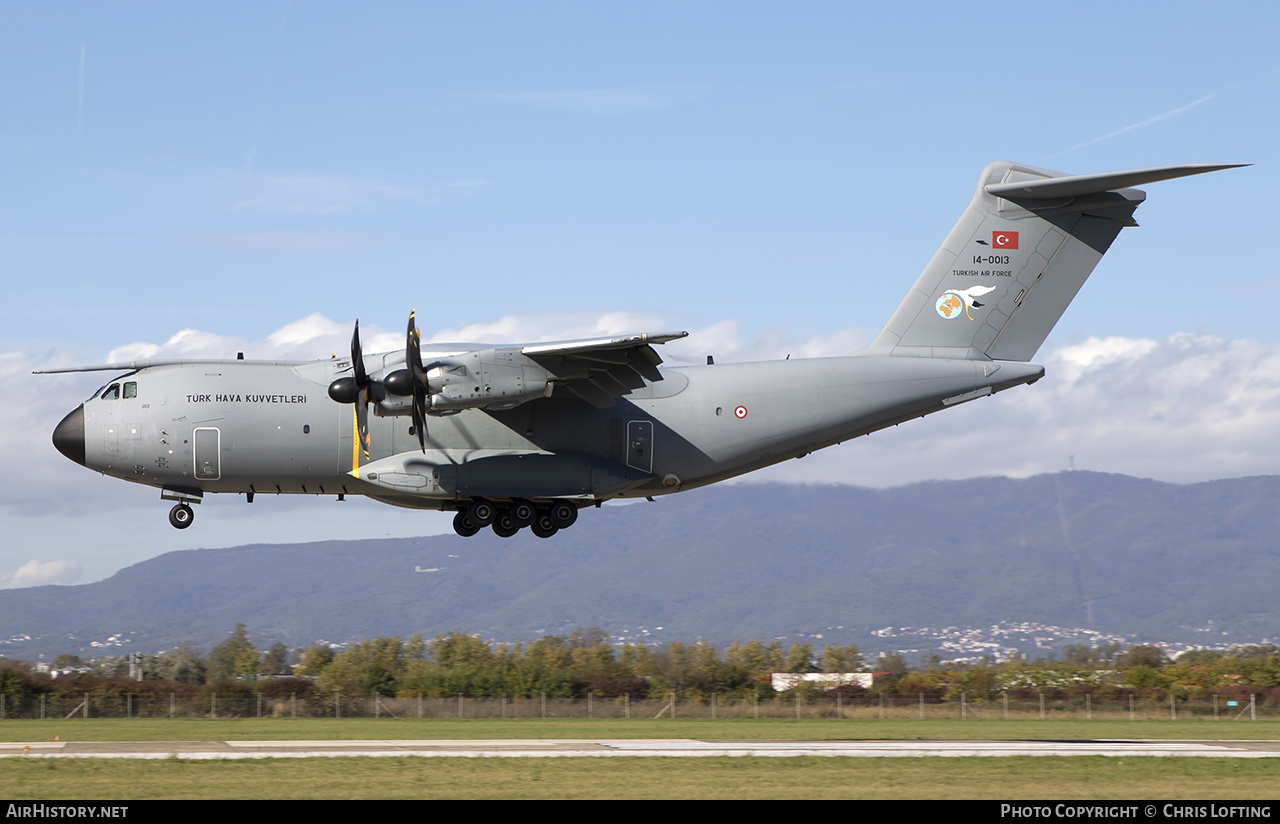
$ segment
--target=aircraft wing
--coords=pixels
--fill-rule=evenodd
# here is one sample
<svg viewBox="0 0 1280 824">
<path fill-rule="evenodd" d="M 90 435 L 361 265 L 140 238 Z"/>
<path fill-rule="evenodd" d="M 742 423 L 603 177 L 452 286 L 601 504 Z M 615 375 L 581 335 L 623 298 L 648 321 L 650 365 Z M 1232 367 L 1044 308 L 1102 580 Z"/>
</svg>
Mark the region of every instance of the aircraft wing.
<svg viewBox="0 0 1280 824">
<path fill-rule="evenodd" d="M 612 406 L 616 398 L 642 386 L 645 380 L 660 382 L 663 378 L 657 366 L 663 362 L 652 346 L 687 337 L 687 331 L 652 334 L 641 334 L 618 337 L 534 344 L 523 346 L 520 353 L 555 375 L 555 389 L 568 391 L 599 408 Z"/>
<path fill-rule="evenodd" d="M 62 367 L 33 370 L 33 374 L 48 374 L 77 373 L 97 371 L 132 372 L 153 368 L 201 365 L 218 366 L 301 366 L 309 361 L 295 361 L 224 359 L 153 359 L 146 360 L 68 367 Z"/>
</svg>

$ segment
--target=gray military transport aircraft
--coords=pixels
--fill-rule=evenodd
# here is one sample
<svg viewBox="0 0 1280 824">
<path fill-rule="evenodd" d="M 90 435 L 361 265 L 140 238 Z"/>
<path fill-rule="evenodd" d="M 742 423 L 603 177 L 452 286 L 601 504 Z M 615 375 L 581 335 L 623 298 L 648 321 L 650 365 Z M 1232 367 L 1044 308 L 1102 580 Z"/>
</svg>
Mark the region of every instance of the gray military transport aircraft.
<svg viewBox="0 0 1280 824">
<path fill-rule="evenodd" d="M 1029 362 L 1106 250 L 1146 196 L 1135 186 L 1234 166 L 1197 164 L 1078 176 L 1001 161 L 983 170 L 968 208 L 870 347 L 846 357 L 664 368 L 654 346 L 687 336 L 679 332 L 521 345 L 423 344 L 411 312 L 404 352 L 364 356 L 356 323 L 349 357 L 307 362 L 160 359 L 41 371 L 124 371 L 63 419 L 52 436 L 63 456 L 106 475 L 160 488 L 174 527 L 188 528 L 205 493 L 262 494 L 363 495 L 396 506 L 453 511 L 456 533 L 467 537 L 488 526 L 505 538 L 527 526 L 544 538 L 575 523 L 579 509 L 611 499 L 657 496 L 704 486 L 1038 379 L 1044 368 Z"/>
</svg>

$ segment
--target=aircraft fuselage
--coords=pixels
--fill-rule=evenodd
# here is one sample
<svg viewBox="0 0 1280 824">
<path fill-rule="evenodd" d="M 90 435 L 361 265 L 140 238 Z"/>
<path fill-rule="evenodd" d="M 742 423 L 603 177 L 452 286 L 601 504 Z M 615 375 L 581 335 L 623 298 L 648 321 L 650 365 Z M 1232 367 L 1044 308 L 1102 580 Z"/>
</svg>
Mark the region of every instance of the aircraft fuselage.
<svg viewBox="0 0 1280 824">
<path fill-rule="evenodd" d="M 197 497 L 204 493 L 360 494 L 403 506 L 450 510 L 473 498 L 573 499 L 581 504 L 618 497 L 654 496 L 713 483 L 1014 385 L 1032 382 L 1044 373 L 1040 366 L 950 359 L 855 356 L 662 369 L 661 376 L 602 410 L 572 396 L 547 398 L 503 411 L 472 409 L 427 419 L 426 450 L 421 450 L 408 416 L 371 417 L 371 449 L 367 459 L 359 449 L 352 407 L 329 400 L 327 385 L 350 370 L 348 362 L 336 360 L 297 364 L 232 361 L 146 368 L 113 380 L 65 420 L 59 430 L 77 430 L 75 416 L 83 415 L 83 464 L 104 474 Z M 75 435 L 54 436 L 61 449 Z"/>
</svg>

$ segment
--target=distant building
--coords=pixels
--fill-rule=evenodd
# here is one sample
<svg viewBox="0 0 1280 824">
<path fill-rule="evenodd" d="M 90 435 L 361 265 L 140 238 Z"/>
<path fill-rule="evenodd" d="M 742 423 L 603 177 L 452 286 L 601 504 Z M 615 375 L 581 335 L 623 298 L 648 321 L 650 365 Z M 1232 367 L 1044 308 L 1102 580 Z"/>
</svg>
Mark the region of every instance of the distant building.
<svg viewBox="0 0 1280 824">
<path fill-rule="evenodd" d="M 53 678 L 66 677 L 73 677 L 82 674 L 88 674 L 92 673 L 92 669 L 87 667 L 52 669 L 47 670 L 48 674 Z"/>
<path fill-rule="evenodd" d="M 844 685 L 853 685 L 869 688 L 873 687 L 873 673 L 771 673 L 771 686 L 776 691 L 784 691 L 792 689 L 801 682 L 814 682 L 829 690 Z"/>
</svg>

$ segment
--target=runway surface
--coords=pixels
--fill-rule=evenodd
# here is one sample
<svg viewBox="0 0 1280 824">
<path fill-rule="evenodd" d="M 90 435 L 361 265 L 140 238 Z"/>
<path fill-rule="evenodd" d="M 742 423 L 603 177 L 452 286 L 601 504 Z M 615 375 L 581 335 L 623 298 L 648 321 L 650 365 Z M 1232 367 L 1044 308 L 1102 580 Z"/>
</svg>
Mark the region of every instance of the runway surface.
<svg viewBox="0 0 1280 824">
<path fill-rule="evenodd" d="M 108 758 L 217 760 L 222 759 L 334 757 L 645 757 L 766 756 L 922 757 L 1077 756 L 1084 755 L 1125 756 L 1280 758 L 1280 741 L 1094 740 L 1066 741 L 973 740 L 967 741 L 728 741 L 679 739 L 591 740 L 562 739 L 494 740 L 434 740 L 111 742 L 0 742 L 0 757 L 35 758 Z"/>
</svg>

